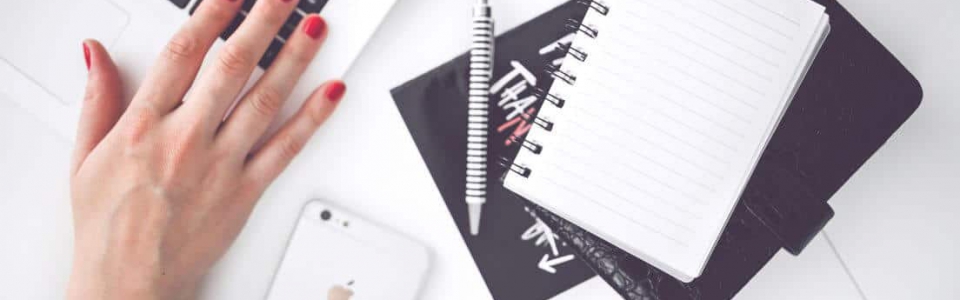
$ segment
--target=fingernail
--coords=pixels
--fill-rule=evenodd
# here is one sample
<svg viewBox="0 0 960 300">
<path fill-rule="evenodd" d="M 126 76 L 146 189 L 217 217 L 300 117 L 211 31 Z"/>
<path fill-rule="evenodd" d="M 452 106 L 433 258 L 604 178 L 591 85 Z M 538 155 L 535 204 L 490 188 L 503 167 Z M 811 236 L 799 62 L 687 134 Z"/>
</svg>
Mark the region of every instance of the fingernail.
<svg viewBox="0 0 960 300">
<path fill-rule="evenodd" d="M 330 84 L 327 88 L 325 94 L 327 99 L 332 102 L 338 102 L 345 95 L 346 87 L 344 83 L 340 81 L 335 82 Z"/>
<path fill-rule="evenodd" d="M 311 15 L 306 21 L 304 28 L 304 32 L 309 36 L 314 39 L 320 38 L 323 33 L 326 29 L 326 24 L 322 17 L 315 15 Z"/>
<path fill-rule="evenodd" d="M 89 48 L 87 44 L 86 43 L 82 43 L 83 47 L 84 57 L 87 69 L 89 72 L 91 65 L 91 56 Z"/>
</svg>

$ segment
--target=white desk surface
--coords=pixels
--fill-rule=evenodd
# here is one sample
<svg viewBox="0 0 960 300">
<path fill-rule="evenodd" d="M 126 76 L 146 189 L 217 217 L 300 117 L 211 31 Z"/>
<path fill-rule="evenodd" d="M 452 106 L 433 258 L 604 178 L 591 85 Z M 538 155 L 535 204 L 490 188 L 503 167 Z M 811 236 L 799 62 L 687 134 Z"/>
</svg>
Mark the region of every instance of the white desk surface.
<svg viewBox="0 0 960 300">
<path fill-rule="evenodd" d="M 960 35 L 953 32 L 960 27 L 960 2 L 936 0 L 841 0 L 918 77 L 926 90 L 924 104 L 899 132 L 831 201 L 838 215 L 800 258 L 781 253 L 741 293 L 737 299 L 960 299 L 960 261 L 954 254 L 960 252 L 960 161 L 955 156 L 960 153 L 960 90 L 956 87 L 960 76 Z M 262 299 L 301 204 L 312 197 L 322 197 L 428 243 L 435 253 L 433 268 L 422 295 L 423 299 L 489 299 L 490 297 L 393 103 L 388 90 L 466 50 L 471 1 L 400 0 L 346 79 L 351 89 L 340 110 L 283 177 L 268 191 L 233 248 L 213 270 L 201 295 L 203 299 Z M 71 145 L 7 99 L 0 99 L 0 273 L 0 288 L 7 299 L 62 299 L 71 261 L 72 235 L 67 172 Z M 562 2 L 558 0 L 513 1 L 494 0 L 500 32 L 509 29 Z M 617 296 L 597 278 L 564 295 L 560 299 L 612 299 Z"/>
</svg>

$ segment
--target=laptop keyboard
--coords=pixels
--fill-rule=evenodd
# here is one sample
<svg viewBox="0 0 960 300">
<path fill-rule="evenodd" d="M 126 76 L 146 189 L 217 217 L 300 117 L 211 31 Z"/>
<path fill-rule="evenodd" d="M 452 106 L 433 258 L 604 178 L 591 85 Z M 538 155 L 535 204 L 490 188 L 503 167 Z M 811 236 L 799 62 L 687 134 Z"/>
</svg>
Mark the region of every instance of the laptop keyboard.
<svg viewBox="0 0 960 300">
<path fill-rule="evenodd" d="M 190 0 L 170 0 L 173 4 L 182 9 L 187 7 L 187 4 L 188 6 Z"/>
<path fill-rule="evenodd" d="M 272 63 L 284 45 L 286 41 L 292 34 L 304 17 L 309 14 L 316 13 L 320 13 L 324 6 L 327 4 L 328 0 L 299 0 L 298 7 L 291 15 L 274 38 L 273 41 L 264 55 L 259 62 L 259 66 L 264 69 L 268 68 Z M 251 10 L 257 0 L 244 0 L 241 10 L 231 23 L 220 36 L 224 40 L 228 39 L 239 27 Z M 167 0 L 179 8 L 185 9 L 191 0 Z M 194 13 L 203 0 L 197 0 L 189 11 L 190 16 Z"/>
</svg>

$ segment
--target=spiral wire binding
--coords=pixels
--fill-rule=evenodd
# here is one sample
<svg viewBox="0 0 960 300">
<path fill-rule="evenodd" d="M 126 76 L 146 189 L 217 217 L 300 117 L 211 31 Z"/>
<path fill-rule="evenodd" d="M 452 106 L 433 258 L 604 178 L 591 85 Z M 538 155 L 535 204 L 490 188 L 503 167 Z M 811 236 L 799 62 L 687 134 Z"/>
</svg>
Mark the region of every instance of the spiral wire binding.
<svg viewBox="0 0 960 300">
<path fill-rule="evenodd" d="M 556 46 L 560 49 L 576 59 L 582 62 L 586 62 L 588 55 L 587 53 L 580 49 L 574 47 L 568 44 L 560 43 Z"/>
<path fill-rule="evenodd" d="M 515 135 L 510 135 L 509 138 L 512 141 L 520 144 L 531 152 L 535 154 L 539 154 L 542 152 L 543 148 L 542 146 L 538 144 L 527 139 L 521 140 Z"/>
<path fill-rule="evenodd" d="M 569 85 L 574 85 L 577 79 L 576 75 L 562 69 L 558 66 L 549 64 L 543 69 L 548 75 Z M 599 35 L 599 30 L 574 19 L 568 19 L 565 26 L 594 39 Z M 532 169 L 514 162 L 500 155 L 499 160 L 500 165 L 525 178 L 529 178 L 532 173 Z M 532 93 L 537 97 L 551 103 L 559 109 L 564 107 L 566 100 L 541 88 L 535 87 Z M 508 138 L 534 154 L 540 155 L 545 147 L 541 145 L 523 138 L 522 142 L 516 135 L 512 135 Z M 569 44 L 561 44 L 557 47 L 582 63 L 587 61 L 588 53 Z M 598 0 L 575 0 L 579 4 L 584 5 L 602 15 L 606 16 L 610 10 L 609 6 Z M 531 122 L 549 132 L 553 130 L 554 122 L 525 113 L 521 115 L 526 122 Z"/>
<path fill-rule="evenodd" d="M 576 2 L 582 5 L 584 5 L 592 9 L 593 9 L 602 15 L 606 16 L 609 12 L 609 7 L 600 1 L 594 0 L 577 0 Z"/>
<path fill-rule="evenodd" d="M 556 66 L 550 65 L 545 66 L 545 72 L 556 79 L 561 80 L 565 82 L 569 85 L 573 85 L 576 81 L 577 77 L 574 75 L 560 69 L 561 68 Z"/>
<path fill-rule="evenodd" d="M 552 131 L 554 124 L 553 122 L 547 120 L 540 117 L 533 117 L 532 115 L 525 113 L 521 114 L 521 118 L 527 122 L 530 122 L 541 127 L 542 128 L 547 131 Z"/>
<path fill-rule="evenodd" d="M 568 19 L 565 26 L 580 32 L 591 38 L 596 38 L 599 34 L 598 30 L 588 25 L 584 24 L 580 21 L 575 19 Z"/>
<path fill-rule="evenodd" d="M 499 160 L 499 164 L 504 167 L 509 169 L 510 171 L 515 173 L 525 178 L 530 178 L 528 177 L 532 174 L 532 170 L 528 168 L 514 163 L 509 159 L 500 155 Z"/>
<path fill-rule="evenodd" d="M 549 93 L 542 88 L 536 87 L 532 92 L 533 95 L 544 100 L 549 102 L 558 108 L 563 108 L 566 101 L 562 98 L 555 95 Z"/>
</svg>

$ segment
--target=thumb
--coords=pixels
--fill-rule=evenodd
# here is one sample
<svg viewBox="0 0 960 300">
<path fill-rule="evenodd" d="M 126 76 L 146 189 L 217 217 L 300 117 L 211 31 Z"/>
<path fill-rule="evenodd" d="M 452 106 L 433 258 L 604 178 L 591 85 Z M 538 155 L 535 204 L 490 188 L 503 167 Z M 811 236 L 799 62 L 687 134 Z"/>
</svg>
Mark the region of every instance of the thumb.
<svg viewBox="0 0 960 300">
<path fill-rule="evenodd" d="M 86 158 L 90 154 L 113 127 L 116 123 L 123 111 L 122 88 L 118 70 L 104 47 L 98 42 L 94 40 L 84 40 L 83 45 L 83 52 L 88 71 L 88 81 L 79 122 L 73 161 L 72 173 L 75 174 Z"/>
</svg>

